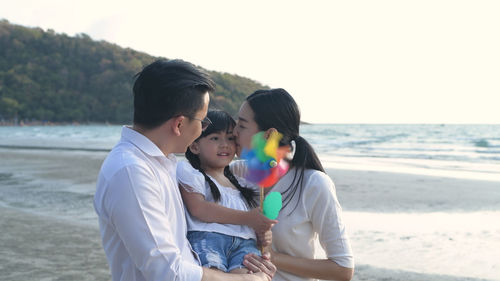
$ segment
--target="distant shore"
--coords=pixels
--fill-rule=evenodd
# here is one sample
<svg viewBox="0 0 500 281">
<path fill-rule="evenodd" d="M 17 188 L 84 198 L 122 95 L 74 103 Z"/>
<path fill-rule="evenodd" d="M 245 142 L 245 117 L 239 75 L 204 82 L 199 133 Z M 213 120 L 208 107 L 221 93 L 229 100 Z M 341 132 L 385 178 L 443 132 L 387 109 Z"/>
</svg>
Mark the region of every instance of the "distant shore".
<svg viewBox="0 0 500 281">
<path fill-rule="evenodd" d="M 120 125 L 125 125 L 123 124 L 104 122 L 88 122 L 66 121 L 62 122 L 44 121 L 23 121 L 25 120 L 18 121 L 14 121 L 0 120 L 0 126 L 14 126 L 18 127 L 27 126 L 67 126 L 71 125 L 74 126 L 78 126 L 83 125 L 81 126 L 90 125 L 105 125 L 109 126 Z M 301 121 L 300 124 L 303 125 L 312 125 L 313 123 Z"/>
<path fill-rule="evenodd" d="M 68 121 L 63 122 L 43 121 L 23 121 L 25 120 L 17 121 L 12 121 L 0 120 L 0 126 L 12 126 L 16 127 L 31 126 L 70 126 L 68 125 L 76 126 L 83 125 L 81 126 L 90 125 L 123 125 L 121 124 L 114 124 L 107 122 L 84 122 Z"/>
</svg>

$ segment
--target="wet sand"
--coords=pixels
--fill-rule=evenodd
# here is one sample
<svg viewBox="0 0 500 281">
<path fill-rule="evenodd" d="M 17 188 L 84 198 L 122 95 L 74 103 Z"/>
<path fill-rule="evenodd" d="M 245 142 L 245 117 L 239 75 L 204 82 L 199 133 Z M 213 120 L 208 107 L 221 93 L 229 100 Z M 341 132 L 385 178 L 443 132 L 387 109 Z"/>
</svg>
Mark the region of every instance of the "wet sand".
<svg viewBox="0 0 500 281">
<path fill-rule="evenodd" d="M 105 256 L 101 246 L 99 234 L 96 228 L 79 226 L 68 222 L 0 207 L 0 229 L 4 230 L 0 238 L 0 280 L 16 280 L 35 281 L 42 280 L 111 280 Z M 353 281 L 478 281 L 483 279 L 438 275 L 424 274 L 406 271 L 382 269 L 365 265 L 357 265 Z"/>
<path fill-rule="evenodd" d="M 2 232 L 0 240 L 0 280 L 16 280 L 35 281 L 42 280 L 109 280 L 110 276 L 104 252 L 101 246 L 98 229 L 48 217 L 32 214 L 5 208 L 0 208 L 0 228 Z"/>
<path fill-rule="evenodd" d="M 0 207 L 0 280 L 110 280 L 108 265 L 101 244 L 97 223 L 90 225 L 66 218 L 55 218 L 50 216 L 32 213 L 8 205 Z M 458 212 L 481 211 L 494 211 L 500 209 L 500 190 L 498 182 L 477 181 L 382 172 L 337 170 L 329 169 L 328 173 L 336 184 L 337 194 L 345 212 L 390 213 L 413 213 L 444 211 Z M 30 150 L 0 149 L 0 172 L 30 174 L 34 177 L 57 181 L 62 180 L 69 181 L 76 185 L 94 185 L 98 171 L 106 153 L 69 151 L 59 152 Z M 485 279 L 430 274 L 392 269 L 380 268 L 363 264 L 356 264 L 356 271 L 353 280 L 383 280 L 387 281 L 406 280 L 410 281 L 437 280 L 443 281 L 464 280 L 476 281 Z M 500 280 L 491 278 L 487 280 Z"/>
<path fill-rule="evenodd" d="M 500 177 L 498 182 L 439 177 L 409 174 L 369 171 L 327 169 L 327 173 L 334 181 L 338 198 L 345 211 L 380 212 L 391 213 L 410 212 L 458 212 L 481 211 L 495 211 L 500 210 Z"/>
</svg>

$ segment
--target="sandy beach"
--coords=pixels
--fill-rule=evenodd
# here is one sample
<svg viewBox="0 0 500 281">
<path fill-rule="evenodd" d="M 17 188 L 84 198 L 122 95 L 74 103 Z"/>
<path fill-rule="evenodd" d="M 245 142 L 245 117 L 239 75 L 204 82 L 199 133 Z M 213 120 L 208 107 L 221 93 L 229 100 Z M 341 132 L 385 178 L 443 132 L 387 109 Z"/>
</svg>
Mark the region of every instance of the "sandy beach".
<svg viewBox="0 0 500 281">
<path fill-rule="evenodd" d="M 2 233 L 0 240 L 0 280 L 24 280 L 28 281 L 43 280 L 109 280 L 110 276 L 105 256 L 101 246 L 98 229 L 93 227 L 85 227 L 66 220 L 58 220 L 45 216 L 35 215 L 0 207 L 0 226 Z"/>
<path fill-rule="evenodd" d="M 0 228 L 6 230 L 0 237 L 0 244 L 4 246 L 0 248 L 0 278 L 5 281 L 16 280 L 34 281 L 39 280 L 111 280 L 105 256 L 100 243 L 99 233 L 97 228 L 79 226 L 66 221 L 55 220 L 47 217 L 25 213 L 4 208 L 0 208 Z M 395 281 L 411 280 L 416 281 L 477 281 L 486 279 L 463 278 L 451 276 L 424 274 L 399 270 L 388 270 L 365 265 L 357 265 L 353 281 L 368 281 L 372 280 Z"/>
<path fill-rule="evenodd" d="M 336 183 L 337 193 L 344 212 L 344 220 L 351 238 L 356 260 L 356 270 L 354 280 L 413 280 L 417 281 L 424 280 L 500 280 L 499 254 L 487 252 L 500 244 L 490 244 L 500 236 L 500 227 L 489 225 L 494 223 L 500 208 L 500 184 L 495 182 L 455 179 L 382 172 L 341 170 L 329 169 L 328 173 Z M 71 151 L 55 151 L 8 149 L 0 149 L 0 197 L 4 203 L 0 207 L 0 246 L 0 280 L 109 280 L 110 276 L 105 256 L 101 246 L 96 217 L 92 207 L 92 197 L 97 174 L 106 153 Z M 72 200 L 60 202 L 54 198 L 70 190 L 76 190 L 81 202 L 69 207 L 74 211 L 62 209 Z M 478 255 L 471 253 L 462 262 L 452 260 L 461 258 L 458 252 L 451 250 L 454 246 L 451 240 L 466 246 L 464 250 L 476 249 Z M 418 262 L 422 257 L 438 264 L 434 268 Z M 21 198 L 10 199 L 18 189 L 23 189 Z M 449 221 L 453 222 L 446 227 L 439 225 L 441 219 Z M 411 227 L 413 219 L 421 223 L 420 227 Z M 476 267 L 479 261 L 479 269 L 468 272 L 467 266 Z M 42 187 L 46 190 L 43 194 L 33 191 Z M 481 255 L 491 259 L 490 263 L 484 263 Z M 478 222 L 474 214 L 479 214 L 484 223 Z M 385 250 L 389 253 L 390 258 L 379 254 Z M 444 241 L 451 244 L 441 249 Z M 427 248 L 421 247 L 421 243 L 428 243 Z M 437 215 L 436 222 L 428 222 Z M 374 257 L 380 257 L 380 262 L 374 261 Z M 484 225 L 485 229 L 475 229 Z M 466 224 L 475 222 L 471 227 Z M 50 196 L 42 195 L 52 192 Z M 40 206 L 35 204 L 41 200 Z"/>
<path fill-rule="evenodd" d="M 441 212 L 496 211 L 500 210 L 500 177 L 498 182 L 439 177 L 399 173 L 368 171 L 327 169 L 327 173 L 334 181 L 339 199 L 344 210 L 348 211 L 385 212 L 395 213 L 402 212 L 406 213 L 419 212 Z"/>
</svg>

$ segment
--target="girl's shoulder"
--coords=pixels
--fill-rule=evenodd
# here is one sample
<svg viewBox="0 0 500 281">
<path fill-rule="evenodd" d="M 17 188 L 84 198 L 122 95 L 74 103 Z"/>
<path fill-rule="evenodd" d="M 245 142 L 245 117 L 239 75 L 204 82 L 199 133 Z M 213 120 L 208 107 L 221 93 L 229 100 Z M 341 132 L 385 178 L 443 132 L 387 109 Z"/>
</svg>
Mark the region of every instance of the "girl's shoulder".
<svg viewBox="0 0 500 281">
<path fill-rule="evenodd" d="M 203 175 L 200 171 L 196 169 L 187 161 L 179 161 L 177 164 L 176 172 L 176 176 L 179 182 L 190 186 L 193 188 L 204 188 L 205 184 L 205 179 Z"/>
<path fill-rule="evenodd" d="M 177 162 L 176 173 L 177 171 L 177 176 L 187 174 L 192 175 L 201 174 L 200 171 L 199 171 L 192 166 L 189 162 L 185 160 L 182 160 Z"/>
</svg>

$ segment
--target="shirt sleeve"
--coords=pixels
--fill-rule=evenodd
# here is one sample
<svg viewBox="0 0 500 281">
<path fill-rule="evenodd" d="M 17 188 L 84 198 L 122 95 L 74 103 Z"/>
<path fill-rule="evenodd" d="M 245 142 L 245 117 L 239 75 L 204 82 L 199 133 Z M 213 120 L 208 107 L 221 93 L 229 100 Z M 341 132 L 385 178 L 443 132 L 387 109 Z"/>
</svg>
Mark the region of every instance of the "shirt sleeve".
<svg viewBox="0 0 500 281">
<path fill-rule="evenodd" d="M 135 165 L 129 165 L 118 171 L 109 181 L 105 203 L 109 208 L 110 221 L 116 230 L 135 265 L 141 272 L 146 280 L 156 280 L 199 281 L 202 277 L 202 271 L 201 267 L 190 261 L 183 259 L 180 248 L 177 244 L 172 229 L 177 226 L 171 223 L 177 221 L 174 214 L 168 214 L 166 206 L 168 201 L 165 196 L 152 171 L 146 167 Z"/>
<path fill-rule="evenodd" d="M 247 168 L 245 160 L 236 160 L 230 163 L 230 169 L 233 174 L 238 177 L 243 178 L 245 177 L 247 170 Z"/>
<path fill-rule="evenodd" d="M 354 268 L 354 263 L 353 256 L 349 240 L 342 219 L 342 210 L 335 193 L 335 187 L 331 179 L 325 174 L 321 172 L 314 172 L 309 179 L 306 189 L 304 200 L 314 231 L 318 233 L 319 237 L 319 241 L 326 253 L 328 258 L 341 266 L 349 268 Z"/>
<path fill-rule="evenodd" d="M 229 166 L 231 171 L 240 184 L 241 186 L 246 187 L 252 189 L 256 191 L 259 191 L 259 186 L 256 184 L 249 181 L 245 178 L 247 172 L 247 168 L 246 161 L 244 160 L 238 160 L 231 162 Z"/>
<path fill-rule="evenodd" d="M 198 170 L 192 167 L 190 163 L 185 161 L 182 161 L 177 164 L 177 173 L 176 171 L 178 181 L 180 186 L 184 188 L 186 191 L 191 192 L 199 193 L 206 197 L 206 182 L 205 178 L 202 173 Z"/>
</svg>

